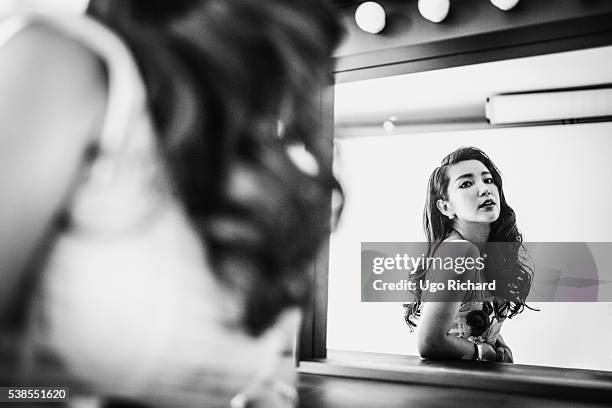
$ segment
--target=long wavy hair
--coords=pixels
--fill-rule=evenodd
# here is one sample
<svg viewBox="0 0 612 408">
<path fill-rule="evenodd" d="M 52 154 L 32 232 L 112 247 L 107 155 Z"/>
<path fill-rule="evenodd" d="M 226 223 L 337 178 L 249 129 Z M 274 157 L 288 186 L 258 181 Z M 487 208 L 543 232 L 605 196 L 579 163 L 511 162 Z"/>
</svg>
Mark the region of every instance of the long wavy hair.
<svg viewBox="0 0 612 408">
<path fill-rule="evenodd" d="M 432 257 L 443 241 L 454 231 L 454 221 L 443 215 L 436 204 L 439 199 L 448 200 L 448 190 L 449 182 L 448 169 L 454 164 L 468 160 L 478 160 L 489 170 L 494 183 L 499 190 L 500 212 L 498 219 L 491 224 L 488 242 L 495 244 L 487 246 L 487 257 L 485 261 L 485 270 L 494 271 L 497 282 L 496 289 L 492 294 L 503 305 L 495 308 L 495 314 L 501 314 L 508 311 L 510 318 L 523 311 L 533 277 L 533 269 L 522 245 L 523 237 L 516 224 L 516 216 L 514 210 L 508 205 L 503 189 L 503 184 L 500 171 L 483 151 L 475 147 L 461 147 L 443 158 L 442 162 L 432 173 L 428 181 L 427 194 L 423 215 L 423 226 L 428 244 L 427 255 Z M 406 323 L 413 329 L 419 316 L 421 307 L 421 289 L 413 292 L 415 302 L 404 304 Z M 427 270 L 421 268 L 409 278 L 417 282 L 424 279 Z"/>
<path fill-rule="evenodd" d="M 250 335 L 258 335 L 271 325 L 282 310 L 293 305 L 301 305 L 308 298 L 311 284 L 305 268 L 329 233 L 332 193 L 343 197 L 341 187 L 331 172 L 331 140 L 320 135 L 320 96 L 323 88 L 331 83 L 332 52 L 339 40 L 341 29 L 334 13 L 323 0 L 91 0 L 88 13 L 119 34 L 134 53 L 147 89 L 149 106 L 163 153 L 179 196 L 207 249 L 214 273 L 223 282 L 244 296 L 243 326 Z M 289 150 L 294 144 L 304 148 L 315 164 L 305 171 L 292 160 Z"/>
</svg>

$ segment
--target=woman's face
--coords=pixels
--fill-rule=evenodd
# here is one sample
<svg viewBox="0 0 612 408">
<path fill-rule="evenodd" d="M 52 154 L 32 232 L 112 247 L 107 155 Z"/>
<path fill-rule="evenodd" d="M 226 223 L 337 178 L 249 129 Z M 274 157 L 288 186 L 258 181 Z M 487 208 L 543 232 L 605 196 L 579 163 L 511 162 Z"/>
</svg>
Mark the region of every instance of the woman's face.
<svg viewBox="0 0 612 408">
<path fill-rule="evenodd" d="M 496 221 L 500 213 L 499 189 L 494 182 L 491 174 L 486 166 L 478 160 L 467 160 L 456 163 L 447 169 L 449 180 L 447 195 L 449 200 L 438 200 L 438 207 L 445 215 L 465 222 L 490 223 Z"/>
</svg>

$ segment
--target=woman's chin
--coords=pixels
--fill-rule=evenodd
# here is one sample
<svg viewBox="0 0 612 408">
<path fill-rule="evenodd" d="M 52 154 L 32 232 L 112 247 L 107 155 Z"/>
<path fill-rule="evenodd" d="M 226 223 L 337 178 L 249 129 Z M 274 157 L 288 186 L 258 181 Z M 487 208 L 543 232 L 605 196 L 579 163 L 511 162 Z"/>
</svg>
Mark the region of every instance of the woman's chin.
<svg viewBox="0 0 612 408">
<path fill-rule="evenodd" d="M 492 213 L 478 215 L 474 221 L 478 223 L 489 224 L 490 224 L 496 221 L 499 217 L 499 213 L 495 213 L 491 212 Z"/>
<path fill-rule="evenodd" d="M 493 213 L 492 213 L 485 216 L 486 221 L 484 222 L 492 223 L 496 221 L 499 217 L 499 213 L 497 212 Z"/>
</svg>

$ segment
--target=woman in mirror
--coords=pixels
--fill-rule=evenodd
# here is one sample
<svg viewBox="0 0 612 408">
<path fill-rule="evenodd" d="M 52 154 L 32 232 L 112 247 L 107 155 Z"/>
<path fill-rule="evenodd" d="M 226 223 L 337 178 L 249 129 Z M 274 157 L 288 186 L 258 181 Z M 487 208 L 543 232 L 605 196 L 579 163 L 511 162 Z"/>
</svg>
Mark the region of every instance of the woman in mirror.
<svg viewBox="0 0 612 408">
<path fill-rule="evenodd" d="M 405 305 L 405 321 L 413 329 L 419 319 L 418 348 L 421 357 L 433 359 L 465 359 L 513 362 L 512 351 L 499 332 L 505 319 L 522 312 L 531 284 L 533 272 L 522 253 L 522 236 L 517 227 L 515 213 L 505 200 L 500 172 L 485 152 L 473 147 L 463 147 L 447 155 L 430 176 L 424 214 L 424 228 L 428 243 L 428 258 L 461 260 L 461 270 L 448 270 L 435 263 L 428 269 L 422 268 L 410 276 L 416 283 L 415 302 Z M 433 293 L 427 287 L 442 282 L 447 289 Z"/>
</svg>

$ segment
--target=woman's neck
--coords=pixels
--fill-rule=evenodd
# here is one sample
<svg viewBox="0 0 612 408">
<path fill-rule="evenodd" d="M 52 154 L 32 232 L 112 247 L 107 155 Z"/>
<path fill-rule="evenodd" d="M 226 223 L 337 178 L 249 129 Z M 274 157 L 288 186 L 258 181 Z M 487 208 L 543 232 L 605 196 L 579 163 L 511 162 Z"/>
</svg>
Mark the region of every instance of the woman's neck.
<svg viewBox="0 0 612 408">
<path fill-rule="evenodd" d="M 483 244 L 487 242 L 489 237 L 490 231 L 490 224 L 486 223 L 463 222 L 458 219 L 455 223 L 454 228 L 464 239 L 469 241 L 475 244 Z"/>
</svg>

